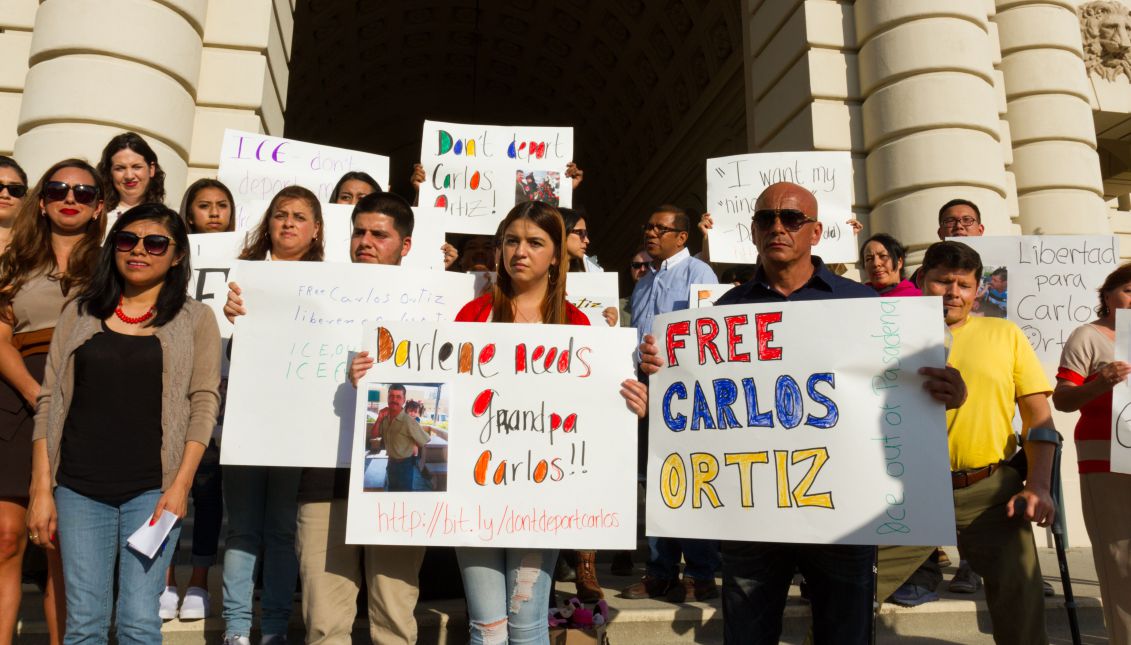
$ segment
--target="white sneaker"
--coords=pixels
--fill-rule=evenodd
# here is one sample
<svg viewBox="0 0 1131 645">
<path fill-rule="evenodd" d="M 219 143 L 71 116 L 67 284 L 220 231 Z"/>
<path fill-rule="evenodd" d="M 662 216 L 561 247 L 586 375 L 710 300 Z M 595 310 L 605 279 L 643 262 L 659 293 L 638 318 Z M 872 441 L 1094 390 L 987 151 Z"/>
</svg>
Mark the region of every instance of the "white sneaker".
<svg viewBox="0 0 1131 645">
<path fill-rule="evenodd" d="M 179 598 L 176 587 L 167 586 L 161 595 L 159 601 L 159 615 L 162 620 L 172 620 L 177 618 Z"/>
<path fill-rule="evenodd" d="M 190 587 L 187 589 L 179 611 L 179 619 L 183 621 L 190 620 L 200 620 L 210 617 L 210 596 L 206 589 L 198 587 Z"/>
<path fill-rule="evenodd" d="M 224 645 L 250 645 L 250 641 L 249 637 L 245 636 L 229 636 L 223 641 Z"/>
</svg>

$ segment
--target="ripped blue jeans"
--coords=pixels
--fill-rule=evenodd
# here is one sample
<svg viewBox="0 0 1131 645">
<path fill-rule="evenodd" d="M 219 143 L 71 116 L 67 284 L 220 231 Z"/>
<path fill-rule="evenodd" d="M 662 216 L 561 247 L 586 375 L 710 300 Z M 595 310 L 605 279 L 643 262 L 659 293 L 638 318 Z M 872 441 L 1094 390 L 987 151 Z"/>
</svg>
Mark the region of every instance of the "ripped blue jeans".
<svg viewBox="0 0 1131 645">
<path fill-rule="evenodd" d="M 549 596 L 552 585 L 552 571 L 557 559 L 558 550 L 480 548 L 456 548 L 463 579 L 469 615 L 471 645 L 515 645 L 548 642 L 548 618 Z"/>
</svg>

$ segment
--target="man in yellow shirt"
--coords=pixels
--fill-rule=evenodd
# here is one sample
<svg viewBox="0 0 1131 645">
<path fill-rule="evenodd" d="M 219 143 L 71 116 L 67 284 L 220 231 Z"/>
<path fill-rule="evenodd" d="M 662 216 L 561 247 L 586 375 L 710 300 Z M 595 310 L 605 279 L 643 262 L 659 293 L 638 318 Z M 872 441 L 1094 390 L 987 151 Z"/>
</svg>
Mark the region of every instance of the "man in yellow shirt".
<svg viewBox="0 0 1131 645">
<path fill-rule="evenodd" d="M 1049 490 L 1057 437 L 1047 399 L 1052 388 L 1024 334 L 1012 321 L 970 316 L 982 272 L 981 258 L 971 247 L 957 242 L 938 242 L 926 250 L 919 285 L 925 296 L 941 296 L 951 342 L 948 363 L 961 372 L 969 393 L 963 406 L 947 411 L 948 439 L 959 549 L 984 579 L 996 643 L 1046 644 L 1042 583 L 1030 521 L 1044 528 L 1051 524 L 1056 514 Z M 885 547 L 880 550 L 878 597 L 883 598 L 928 559 L 934 547 Z M 1017 448 L 1011 421 L 1016 407 L 1022 415 L 1024 446 L 1028 464 L 1025 476 L 1006 464 Z"/>
<path fill-rule="evenodd" d="M 391 491 L 400 491 L 404 492 L 428 488 L 422 474 L 418 472 L 416 448 L 423 448 L 430 441 L 430 434 L 422 429 L 418 422 L 404 411 L 406 396 L 406 387 L 401 384 L 391 384 L 388 389 L 388 405 L 374 425 L 371 441 L 379 439 L 388 455 L 387 481 L 386 490 Z"/>
</svg>

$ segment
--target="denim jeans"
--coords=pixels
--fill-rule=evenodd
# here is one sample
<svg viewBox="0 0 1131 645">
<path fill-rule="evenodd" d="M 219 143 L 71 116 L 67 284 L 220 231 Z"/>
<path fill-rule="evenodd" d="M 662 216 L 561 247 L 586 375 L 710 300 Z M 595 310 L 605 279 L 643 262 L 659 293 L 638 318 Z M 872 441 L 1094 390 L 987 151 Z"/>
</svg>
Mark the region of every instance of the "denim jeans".
<svg viewBox="0 0 1131 645">
<path fill-rule="evenodd" d="M 261 630 L 264 635 L 286 634 L 291 613 L 298 569 L 295 542 L 298 491 L 301 469 L 252 466 L 224 466 L 223 471 L 224 497 L 228 512 L 228 528 L 223 566 L 223 617 L 225 621 L 225 636 L 249 636 L 252 624 L 254 583 L 261 545 L 263 549 L 263 587 L 261 597 Z"/>
<path fill-rule="evenodd" d="M 692 539 L 657 537 L 649 537 L 650 558 L 647 564 L 647 574 L 656 578 L 675 580 L 679 578 L 679 567 L 682 556 L 685 561 L 684 575 L 690 579 L 702 581 L 714 580 L 719 561 L 719 542 L 715 540 Z"/>
<path fill-rule="evenodd" d="M 386 490 L 391 491 L 407 492 L 418 491 L 431 491 L 432 487 L 419 468 L 417 455 L 399 460 L 389 459 L 387 467 L 387 483 Z"/>
<path fill-rule="evenodd" d="M 467 603 L 471 645 L 490 643 L 494 645 L 516 645 L 530 643 L 547 643 L 549 638 L 547 613 L 552 582 L 552 571 L 557 559 L 557 550 L 481 548 L 456 548 L 462 575 Z M 496 623 L 502 623 L 496 627 L 507 630 L 505 636 L 491 634 L 491 626 Z"/>
<path fill-rule="evenodd" d="M 871 639 L 874 587 L 873 563 L 876 550 L 873 546 L 724 542 L 722 549 L 723 575 L 722 600 L 724 624 L 724 642 L 728 645 L 778 644 L 782 628 L 782 614 L 795 569 L 799 569 L 810 586 L 814 645 L 867 645 Z"/>
<path fill-rule="evenodd" d="M 116 613 L 117 642 L 121 645 L 150 645 L 161 642 L 162 621 L 159 615 L 159 598 L 165 587 L 165 572 L 171 560 L 173 549 L 167 545 L 178 540 L 181 522 L 175 524 L 166 542 L 151 560 L 127 547 L 127 538 L 151 518 L 161 494 L 161 490 L 150 490 L 120 504 L 108 504 L 82 495 L 64 486 L 58 486 L 54 492 L 58 519 L 58 536 L 64 572 L 67 613 L 64 643 L 68 645 L 108 644 L 113 599 L 114 567 L 117 558 L 118 594 Z"/>
<path fill-rule="evenodd" d="M 191 489 L 193 505 L 193 523 L 191 553 L 191 566 L 207 568 L 215 564 L 218 548 L 219 536 L 223 519 L 222 477 L 219 459 L 219 450 L 215 442 L 211 441 L 206 450 L 195 474 Z"/>
</svg>

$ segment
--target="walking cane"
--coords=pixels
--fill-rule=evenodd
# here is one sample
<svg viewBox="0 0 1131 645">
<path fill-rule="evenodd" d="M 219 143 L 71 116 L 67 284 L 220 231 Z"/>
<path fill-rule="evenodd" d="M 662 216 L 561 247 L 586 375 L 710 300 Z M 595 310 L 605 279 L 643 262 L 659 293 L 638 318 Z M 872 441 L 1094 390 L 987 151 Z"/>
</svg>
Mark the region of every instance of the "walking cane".
<svg viewBox="0 0 1131 645">
<path fill-rule="evenodd" d="M 1055 445 L 1053 464 L 1051 492 L 1056 510 L 1056 515 L 1051 528 L 1055 548 L 1057 556 L 1065 603 L 1065 608 L 1067 612 L 1073 645 L 1081 645 L 1081 636 L 1078 622 L 1077 607 L 1072 590 L 1064 543 L 1065 529 L 1065 518 L 1061 480 L 1061 442 Z"/>
</svg>

